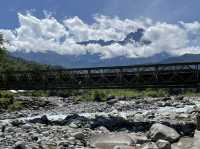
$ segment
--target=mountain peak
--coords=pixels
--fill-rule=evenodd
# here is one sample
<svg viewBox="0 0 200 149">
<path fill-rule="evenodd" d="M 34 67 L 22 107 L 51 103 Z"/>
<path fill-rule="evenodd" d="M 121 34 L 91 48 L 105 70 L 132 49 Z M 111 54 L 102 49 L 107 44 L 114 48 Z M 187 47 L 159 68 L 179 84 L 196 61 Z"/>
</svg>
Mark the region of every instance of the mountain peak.
<svg viewBox="0 0 200 149">
<path fill-rule="evenodd" d="M 145 30 L 141 28 L 139 28 L 136 32 L 132 32 L 128 34 L 126 38 L 125 37 L 124 41 L 131 41 L 140 42 L 144 34 L 144 32 Z"/>
<path fill-rule="evenodd" d="M 97 40 L 91 40 L 87 41 L 77 42 L 77 44 L 83 45 L 94 44 L 98 44 L 102 46 L 108 46 L 112 44 L 117 43 L 121 45 L 125 45 L 129 43 L 133 44 L 134 42 L 139 43 L 142 45 L 144 44 L 146 45 L 151 43 L 151 41 L 147 40 L 143 40 L 142 38 L 144 34 L 145 30 L 141 28 L 140 28 L 135 32 L 131 32 L 126 36 L 124 40 L 120 41 L 116 41 L 112 40 L 108 41 L 104 41 L 103 39 Z"/>
</svg>

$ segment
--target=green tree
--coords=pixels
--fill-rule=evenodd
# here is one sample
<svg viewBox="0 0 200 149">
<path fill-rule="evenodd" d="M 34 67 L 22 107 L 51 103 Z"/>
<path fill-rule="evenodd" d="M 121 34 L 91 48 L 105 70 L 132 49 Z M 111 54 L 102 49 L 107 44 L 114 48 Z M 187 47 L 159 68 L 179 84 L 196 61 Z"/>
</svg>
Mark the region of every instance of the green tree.
<svg viewBox="0 0 200 149">
<path fill-rule="evenodd" d="M 18 58 L 11 56 L 9 52 L 7 52 L 5 45 L 4 47 L 5 43 L 8 44 L 9 44 L 9 41 L 6 41 L 4 38 L 3 34 L 1 32 L 0 35 L 0 72 L 3 71 L 14 71 L 18 70 L 16 71 L 25 70 L 42 70 L 46 69 L 55 68 L 47 65 L 43 65 L 35 62 L 29 61 L 24 60 L 20 58 Z"/>
<path fill-rule="evenodd" d="M 0 33 L 0 45 L 3 46 L 4 41 L 3 36 L 4 35 Z"/>
<path fill-rule="evenodd" d="M 3 35 L 4 34 L 0 33 L 0 55 L 1 57 L 5 55 L 6 52 L 5 51 L 4 45 L 5 41 L 3 37 Z"/>
</svg>

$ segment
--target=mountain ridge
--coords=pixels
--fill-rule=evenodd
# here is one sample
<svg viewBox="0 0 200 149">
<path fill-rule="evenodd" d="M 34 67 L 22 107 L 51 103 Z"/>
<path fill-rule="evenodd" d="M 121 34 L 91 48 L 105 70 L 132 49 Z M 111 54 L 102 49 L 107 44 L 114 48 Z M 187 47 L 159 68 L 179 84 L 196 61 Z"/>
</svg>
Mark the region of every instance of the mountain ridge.
<svg viewBox="0 0 200 149">
<path fill-rule="evenodd" d="M 21 71 L 38 70 L 43 70 L 55 68 L 54 69 L 60 68 L 56 66 L 55 67 L 53 66 L 42 64 L 39 63 L 34 61 L 27 60 L 20 58 L 15 57 L 13 56 L 9 53 L 5 52 L 5 50 L 1 49 L 0 50 L 0 72 L 9 71 Z"/>
<path fill-rule="evenodd" d="M 77 42 L 77 44 L 83 45 L 87 46 L 85 45 L 92 44 L 98 44 L 102 46 L 108 46 L 112 44 L 116 44 L 115 43 L 122 45 L 125 45 L 129 43 L 133 44 L 134 42 L 137 43 L 141 44 L 142 45 L 147 45 L 151 43 L 151 41 L 150 40 L 146 40 L 142 38 L 144 35 L 145 30 L 141 28 L 140 28 L 135 32 L 130 32 L 123 40 L 119 41 L 112 40 L 106 41 L 102 39 L 96 40 L 91 40 L 87 41 Z"/>
<path fill-rule="evenodd" d="M 46 53 L 38 52 L 29 52 L 18 51 L 10 53 L 12 56 L 21 58 L 30 61 L 35 61 L 35 62 L 44 64 L 49 65 L 57 65 L 66 68 L 82 68 L 91 67 L 112 66 L 117 66 L 128 65 L 143 64 L 164 63 L 184 62 L 199 61 L 200 61 L 200 55 L 194 55 L 190 54 L 176 57 L 172 57 L 172 56 L 165 52 L 156 54 L 150 57 L 131 58 L 123 56 L 116 57 L 108 59 L 101 59 L 101 55 L 97 54 L 92 54 L 88 53 L 84 55 L 79 55 L 79 56 L 64 54 L 66 55 L 61 55 L 55 52 L 50 51 L 44 52 Z M 122 45 L 130 43 L 131 44 L 137 43 L 142 44 L 151 44 L 151 40 L 144 40 L 143 38 L 145 30 L 143 29 L 139 29 L 135 32 L 130 32 L 123 40 L 119 41 L 109 40 L 111 41 L 105 41 L 101 39 L 99 40 L 92 40 L 80 42 L 78 44 L 86 45 L 91 44 L 98 44 L 102 46 L 106 46 L 115 43 L 121 44 Z"/>
</svg>

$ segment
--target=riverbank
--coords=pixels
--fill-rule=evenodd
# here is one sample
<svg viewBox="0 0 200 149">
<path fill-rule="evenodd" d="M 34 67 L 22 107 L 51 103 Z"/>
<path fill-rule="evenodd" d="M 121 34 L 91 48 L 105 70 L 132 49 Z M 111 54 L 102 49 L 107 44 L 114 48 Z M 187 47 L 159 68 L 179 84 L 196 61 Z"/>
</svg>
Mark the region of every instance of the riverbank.
<svg viewBox="0 0 200 149">
<path fill-rule="evenodd" d="M 16 149 L 66 149 L 70 148 L 74 149 L 83 148 L 85 149 L 90 148 L 110 149 L 118 147 L 122 149 L 134 148 L 140 149 L 161 148 L 166 149 L 170 148 L 175 149 L 193 149 L 198 143 L 199 132 L 196 129 L 197 124 L 196 117 L 200 108 L 200 97 L 187 97 L 179 96 L 152 98 L 148 97 L 131 97 L 114 97 L 105 102 L 78 102 L 72 98 L 50 97 L 28 97 L 20 96 L 13 99 L 16 101 L 27 103 L 26 108 L 22 110 L 13 112 L 3 111 L 0 114 L 0 125 L 1 129 L 0 138 L 0 148 L 5 149 L 15 148 Z M 184 145 L 185 143 L 189 146 Z"/>
</svg>

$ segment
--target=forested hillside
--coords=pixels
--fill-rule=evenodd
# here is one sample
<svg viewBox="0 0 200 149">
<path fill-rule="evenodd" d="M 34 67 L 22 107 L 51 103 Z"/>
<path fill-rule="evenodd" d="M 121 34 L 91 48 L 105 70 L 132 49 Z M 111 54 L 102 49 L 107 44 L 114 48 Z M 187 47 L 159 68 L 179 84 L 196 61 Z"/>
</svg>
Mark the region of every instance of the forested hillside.
<svg viewBox="0 0 200 149">
<path fill-rule="evenodd" d="M 35 70 L 39 69 L 43 70 L 44 69 L 53 68 L 52 66 L 40 64 L 35 62 L 29 61 L 24 60 L 20 58 L 16 58 L 12 56 L 10 56 L 10 54 L 5 50 L 4 45 L 3 47 L 5 40 L 4 42 L 3 36 L 4 35 L 0 34 L 0 71 L 8 71 L 25 70 Z"/>
</svg>

